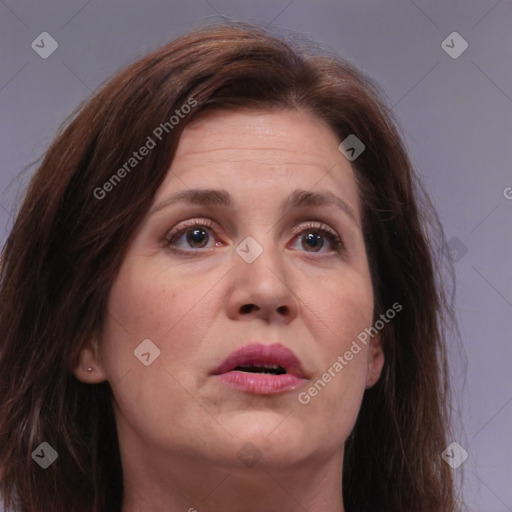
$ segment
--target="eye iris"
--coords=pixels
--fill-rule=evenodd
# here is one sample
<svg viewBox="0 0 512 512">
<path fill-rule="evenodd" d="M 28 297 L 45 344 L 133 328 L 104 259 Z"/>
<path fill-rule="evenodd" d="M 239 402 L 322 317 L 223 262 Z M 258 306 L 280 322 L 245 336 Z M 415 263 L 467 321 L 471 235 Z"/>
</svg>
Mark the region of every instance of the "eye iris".
<svg viewBox="0 0 512 512">
<path fill-rule="evenodd" d="M 200 228 L 195 228 L 187 232 L 186 238 L 188 243 L 192 246 L 197 247 L 203 247 L 207 243 L 209 238 L 207 233 L 204 229 Z"/>
<path fill-rule="evenodd" d="M 322 248 L 324 243 L 322 237 L 319 235 L 315 233 L 310 232 L 305 235 L 304 234 L 303 241 L 309 249 L 318 250 Z"/>
</svg>

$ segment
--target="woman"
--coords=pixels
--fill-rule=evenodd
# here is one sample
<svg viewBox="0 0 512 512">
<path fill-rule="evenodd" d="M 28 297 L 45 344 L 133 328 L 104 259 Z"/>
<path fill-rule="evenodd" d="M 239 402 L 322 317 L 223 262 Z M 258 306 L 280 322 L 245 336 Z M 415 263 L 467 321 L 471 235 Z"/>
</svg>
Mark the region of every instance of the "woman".
<svg viewBox="0 0 512 512">
<path fill-rule="evenodd" d="M 456 501 L 450 469 L 440 457 L 448 443 L 447 382 L 442 325 L 447 306 L 436 280 L 429 241 L 418 212 L 419 188 L 391 116 L 371 82 L 343 60 L 291 45 L 259 29 L 243 26 L 221 26 L 197 31 L 168 44 L 118 74 L 86 104 L 52 144 L 32 182 L 3 252 L 0 310 L 0 477 L 5 504 L 15 511 L 281 511 L 454 511 Z"/>
</svg>

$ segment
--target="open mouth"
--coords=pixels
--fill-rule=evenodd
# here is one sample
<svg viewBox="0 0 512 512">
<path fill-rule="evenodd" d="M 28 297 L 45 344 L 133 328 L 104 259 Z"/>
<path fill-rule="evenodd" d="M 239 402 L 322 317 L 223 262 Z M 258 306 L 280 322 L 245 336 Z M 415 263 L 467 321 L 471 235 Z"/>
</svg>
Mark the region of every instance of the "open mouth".
<svg viewBox="0 0 512 512">
<path fill-rule="evenodd" d="M 288 372 L 282 367 L 278 365 L 274 365 L 270 364 L 270 365 L 257 366 L 247 365 L 236 366 L 232 371 L 238 371 L 250 373 L 261 374 L 282 375 Z"/>
<path fill-rule="evenodd" d="M 291 350 L 278 343 L 271 345 L 267 345 L 260 343 L 252 343 L 232 352 L 223 362 L 212 371 L 212 376 L 224 383 L 242 392 L 262 395 L 276 394 L 294 390 L 306 383 L 308 378 L 303 369 L 300 361 Z"/>
</svg>

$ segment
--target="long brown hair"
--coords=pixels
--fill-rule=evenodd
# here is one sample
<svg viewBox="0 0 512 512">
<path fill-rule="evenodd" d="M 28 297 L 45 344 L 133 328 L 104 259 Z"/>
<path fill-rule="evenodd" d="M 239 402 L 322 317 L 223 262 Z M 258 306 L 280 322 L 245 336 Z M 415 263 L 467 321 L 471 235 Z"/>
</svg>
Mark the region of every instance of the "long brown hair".
<svg viewBox="0 0 512 512">
<path fill-rule="evenodd" d="M 86 103 L 55 139 L 34 176 L 2 253 L 0 293 L 0 488 L 7 505 L 20 512 L 87 512 L 120 511 L 123 493 L 121 465 L 109 384 L 87 385 L 78 381 L 71 372 L 83 342 L 102 328 L 109 292 L 126 252 L 172 162 L 181 132 L 192 119 L 209 108 L 305 109 L 327 122 L 341 141 L 353 133 L 365 144 L 365 150 L 352 164 L 356 173 L 362 204 L 364 232 L 375 294 L 375 313 L 398 301 L 404 309 L 381 334 L 386 361 L 380 381 L 365 394 L 356 425 L 346 444 L 343 474 L 343 497 L 347 512 L 386 511 L 454 512 L 456 500 L 450 467 L 440 457 L 447 444 L 448 382 L 442 324 L 449 307 L 436 279 L 431 246 L 418 206 L 421 193 L 391 113 L 376 85 L 343 59 L 289 43 L 261 29 L 240 25 L 199 29 L 166 45 L 120 72 Z M 112 178 L 160 126 L 167 122 L 167 129 L 154 148 L 119 180 Z M 30 456 L 39 443 L 46 442 L 58 452 L 58 461 L 43 471 Z M 168 121 L 185 105 L 195 105 L 175 123 Z"/>
</svg>

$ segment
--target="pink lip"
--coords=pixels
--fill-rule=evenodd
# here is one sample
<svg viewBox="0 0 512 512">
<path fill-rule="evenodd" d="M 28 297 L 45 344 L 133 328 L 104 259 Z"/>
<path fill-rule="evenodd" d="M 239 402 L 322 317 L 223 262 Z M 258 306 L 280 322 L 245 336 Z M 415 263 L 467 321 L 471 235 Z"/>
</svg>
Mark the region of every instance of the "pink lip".
<svg viewBox="0 0 512 512">
<path fill-rule="evenodd" d="M 229 355 L 211 374 L 220 379 L 225 383 L 243 391 L 261 394 L 273 394 L 295 389 L 303 383 L 307 378 L 303 370 L 301 362 L 292 351 L 280 344 L 266 345 L 258 343 L 254 343 L 245 346 Z M 286 370 L 285 374 L 277 375 L 262 373 L 251 373 L 234 369 L 239 366 L 264 366 L 266 365 L 277 365 Z"/>
</svg>

